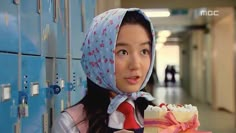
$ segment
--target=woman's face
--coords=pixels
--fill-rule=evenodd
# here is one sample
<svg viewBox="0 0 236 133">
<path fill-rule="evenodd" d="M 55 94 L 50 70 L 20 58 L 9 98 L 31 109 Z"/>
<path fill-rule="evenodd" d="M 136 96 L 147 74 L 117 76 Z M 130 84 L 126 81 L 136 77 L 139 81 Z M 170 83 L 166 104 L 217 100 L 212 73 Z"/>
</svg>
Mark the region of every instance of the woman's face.
<svg viewBox="0 0 236 133">
<path fill-rule="evenodd" d="M 129 93 L 138 91 L 140 88 L 145 79 L 150 66 L 151 58 L 151 42 L 147 32 L 141 25 L 137 24 L 124 24 L 120 29 L 117 40 L 115 51 L 115 68 L 116 84 L 117 88 L 123 92 L 125 92 Z"/>
</svg>

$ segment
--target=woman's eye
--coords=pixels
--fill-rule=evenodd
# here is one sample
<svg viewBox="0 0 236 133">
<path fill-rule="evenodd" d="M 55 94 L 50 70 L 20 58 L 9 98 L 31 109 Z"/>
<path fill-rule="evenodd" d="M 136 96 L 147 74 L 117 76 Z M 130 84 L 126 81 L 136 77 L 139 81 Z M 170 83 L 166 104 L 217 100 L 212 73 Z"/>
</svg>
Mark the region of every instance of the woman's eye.
<svg viewBox="0 0 236 133">
<path fill-rule="evenodd" d="M 128 52 L 125 50 L 119 50 L 118 53 L 118 55 L 128 55 Z"/>
<path fill-rule="evenodd" d="M 149 56 L 150 52 L 148 49 L 144 49 L 140 52 L 144 55 L 147 55 L 148 54 Z"/>
</svg>

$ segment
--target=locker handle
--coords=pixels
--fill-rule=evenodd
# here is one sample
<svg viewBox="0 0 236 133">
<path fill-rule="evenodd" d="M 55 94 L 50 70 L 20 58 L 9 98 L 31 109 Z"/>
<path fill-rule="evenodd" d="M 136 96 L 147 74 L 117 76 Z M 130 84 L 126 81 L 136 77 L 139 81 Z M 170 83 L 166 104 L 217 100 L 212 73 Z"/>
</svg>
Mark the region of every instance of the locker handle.
<svg viewBox="0 0 236 133">
<path fill-rule="evenodd" d="M 85 1 L 83 0 L 81 2 L 81 10 L 82 24 L 82 32 L 85 32 L 86 22 L 86 18 L 85 14 L 86 16 L 85 7 Z"/>
<path fill-rule="evenodd" d="M 66 26 L 67 29 L 69 26 L 69 13 L 68 9 L 69 11 L 68 4 L 68 0 L 65 0 L 64 3 L 65 13 L 65 17 L 64 19 Z"/>
<path fill-rule="evenodd" d="M 53 15 L 54 18 L 53 19 L 56 24 L 58 18 L 58 14 L 57 9 L 58 11 L 58 5 L 57 0 L 54 0 L 54 17 Z"/>
<path fill-rule="evenodd" d="M 38 0 L 37 3 L 37 11 L 39 15 L 41 12 L 41 0 Z"/>
<path fill-rule="evenodd" d="M 13 3 L 17 5 L 20 3 L 20 0 L 13 0 Z"/>
</svg>

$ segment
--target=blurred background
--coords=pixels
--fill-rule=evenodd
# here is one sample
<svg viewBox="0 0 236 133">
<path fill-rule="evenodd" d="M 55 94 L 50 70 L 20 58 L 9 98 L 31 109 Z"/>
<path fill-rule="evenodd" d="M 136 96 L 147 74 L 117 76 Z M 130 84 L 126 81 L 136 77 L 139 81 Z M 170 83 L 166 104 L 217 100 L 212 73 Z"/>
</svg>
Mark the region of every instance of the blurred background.
<svg viewBox="0 0 236 133">
<path fill-rule="evenodd" d="M 86 78 L 80 64 L 81 55 L 80 48 L 86 32 L 93 17 L 109 9 L 116 8 L 126 8 L 135 7 L 143 9 L 153 22 L 156 33 L 156 61 L 152 76 L 147 86 L 147 90 L 156 97 L 155 103 L 189 104 L 196 105 L 199 111 L 199 118 L 201 125 L 198 129 L 215 133 L 236 133 L 236 117 L 235 113 L 236 107 L 236 16 L 236 0 L 230 0 L 137 0 L 133 1 L 123 0 L 32 0 L 28 1 L 12 0 L 0 0 L 0 94 L 1 98 L 0 103 L 0 130 L 7 133 L 32 133 L 48 133 L 55 119 L 61 111 L 67 107 L 76 103 L 84 96 L 86 89 Z"/>
</svg>

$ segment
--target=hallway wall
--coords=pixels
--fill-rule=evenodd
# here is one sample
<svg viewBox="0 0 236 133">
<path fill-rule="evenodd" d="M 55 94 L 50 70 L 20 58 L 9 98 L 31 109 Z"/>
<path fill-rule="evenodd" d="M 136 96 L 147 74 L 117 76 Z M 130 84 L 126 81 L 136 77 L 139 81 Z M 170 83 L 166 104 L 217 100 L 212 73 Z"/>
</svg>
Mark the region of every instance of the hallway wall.
<svg viewBox="0 0 236 133">
<path fill-rule="evenodd" d="M 212 68 L 212 44 L 211 31 L 210 29 L 209 33 L 206 33 L 204 38 L 203 59 L 203 80 L 206 91 L 205 90 L 206 103 L 211 104 L 212 104 L 212 76 L 213 78 L 212 71 L 213 73 Z"/>
<path fill-rule="evenodd" d="M 185 36 L 180 44 L 180 77 L 181 85 L 184 91 L 189 95 L 190 95 L 190 89 L 191 91 L 190 84 L 190 74 L 191 76 L 190 69 L 190 49 L 191 49 L 189 44 L 190 42 L 190 34 L 188 33 L 186 33 Z"/>
<path fill-rule="evenodd" d="M 190 79 L 191 91 L 191 96 L 199 101 L 204 102 L 205 102 L 206 99 L 205 94 L 206 89 L 204 85 L 203 64 L 203 51 L 204 39 L 204 35 L 203 30 L 195 30 L 192 32 L 192 36 L 190 46 L 191 47 L 190 52 L 191 52 L 190 55 L 191 60 L 190 61 L 190 71 L 191 75 Z"/>
<path fill-rule="evenodd" d="M 115 8 L 120 8 L 121 4 L 120 6 L 120 0 L 97 0 L 96 11 L 96 15 L 97 15 L 107 10 Z"/>
<path fill-rule="evenodd" d="M 207 28 L 209 28 L 209 32 L 207 29 L 189 31 L 186 36 L 181 45 L 181 71 L 182 77 L 183 87 L 194 99 L 204 103 L 208 103 L 212 105 L 215 109 L 223 108 L 231 112 L 235 112 L 235 92 L 234 61 L 235 25 L 234 11 L 233 8 L 213 8 L 212 10 L 219 10 L 219 16 L 207 17 L 205 19 L 207 23 Z M 188 92 L 188 85 L 190 90 Z M 185 38 L 191 38 L 189 40 Z M 189 64 L 189 70 L 187 69 Z"/>
<path fill-rule="evenodd" d="M 233 8 L 229 8 L 222 10 L 224 9 L 219 8 L 218 10 L 220 10 L 223 14 L 225 10 L 225 14 L 219 18 L 215 18 L 213 21 L 212 26 L 213 34 L 212 32 L 213 50 L 213 74 L 214 72 L 213 81 L 213 98 L 214 102 L 213 106 L 216 108 L 223 108 L 231 112 L 235 112 L 235 98 L 234 81 L 235 83 L 234 76 L 234 45 L 235 41 L 234 38 L 235 34 L 234 27 L 234 12 Z"/>
</svg>

